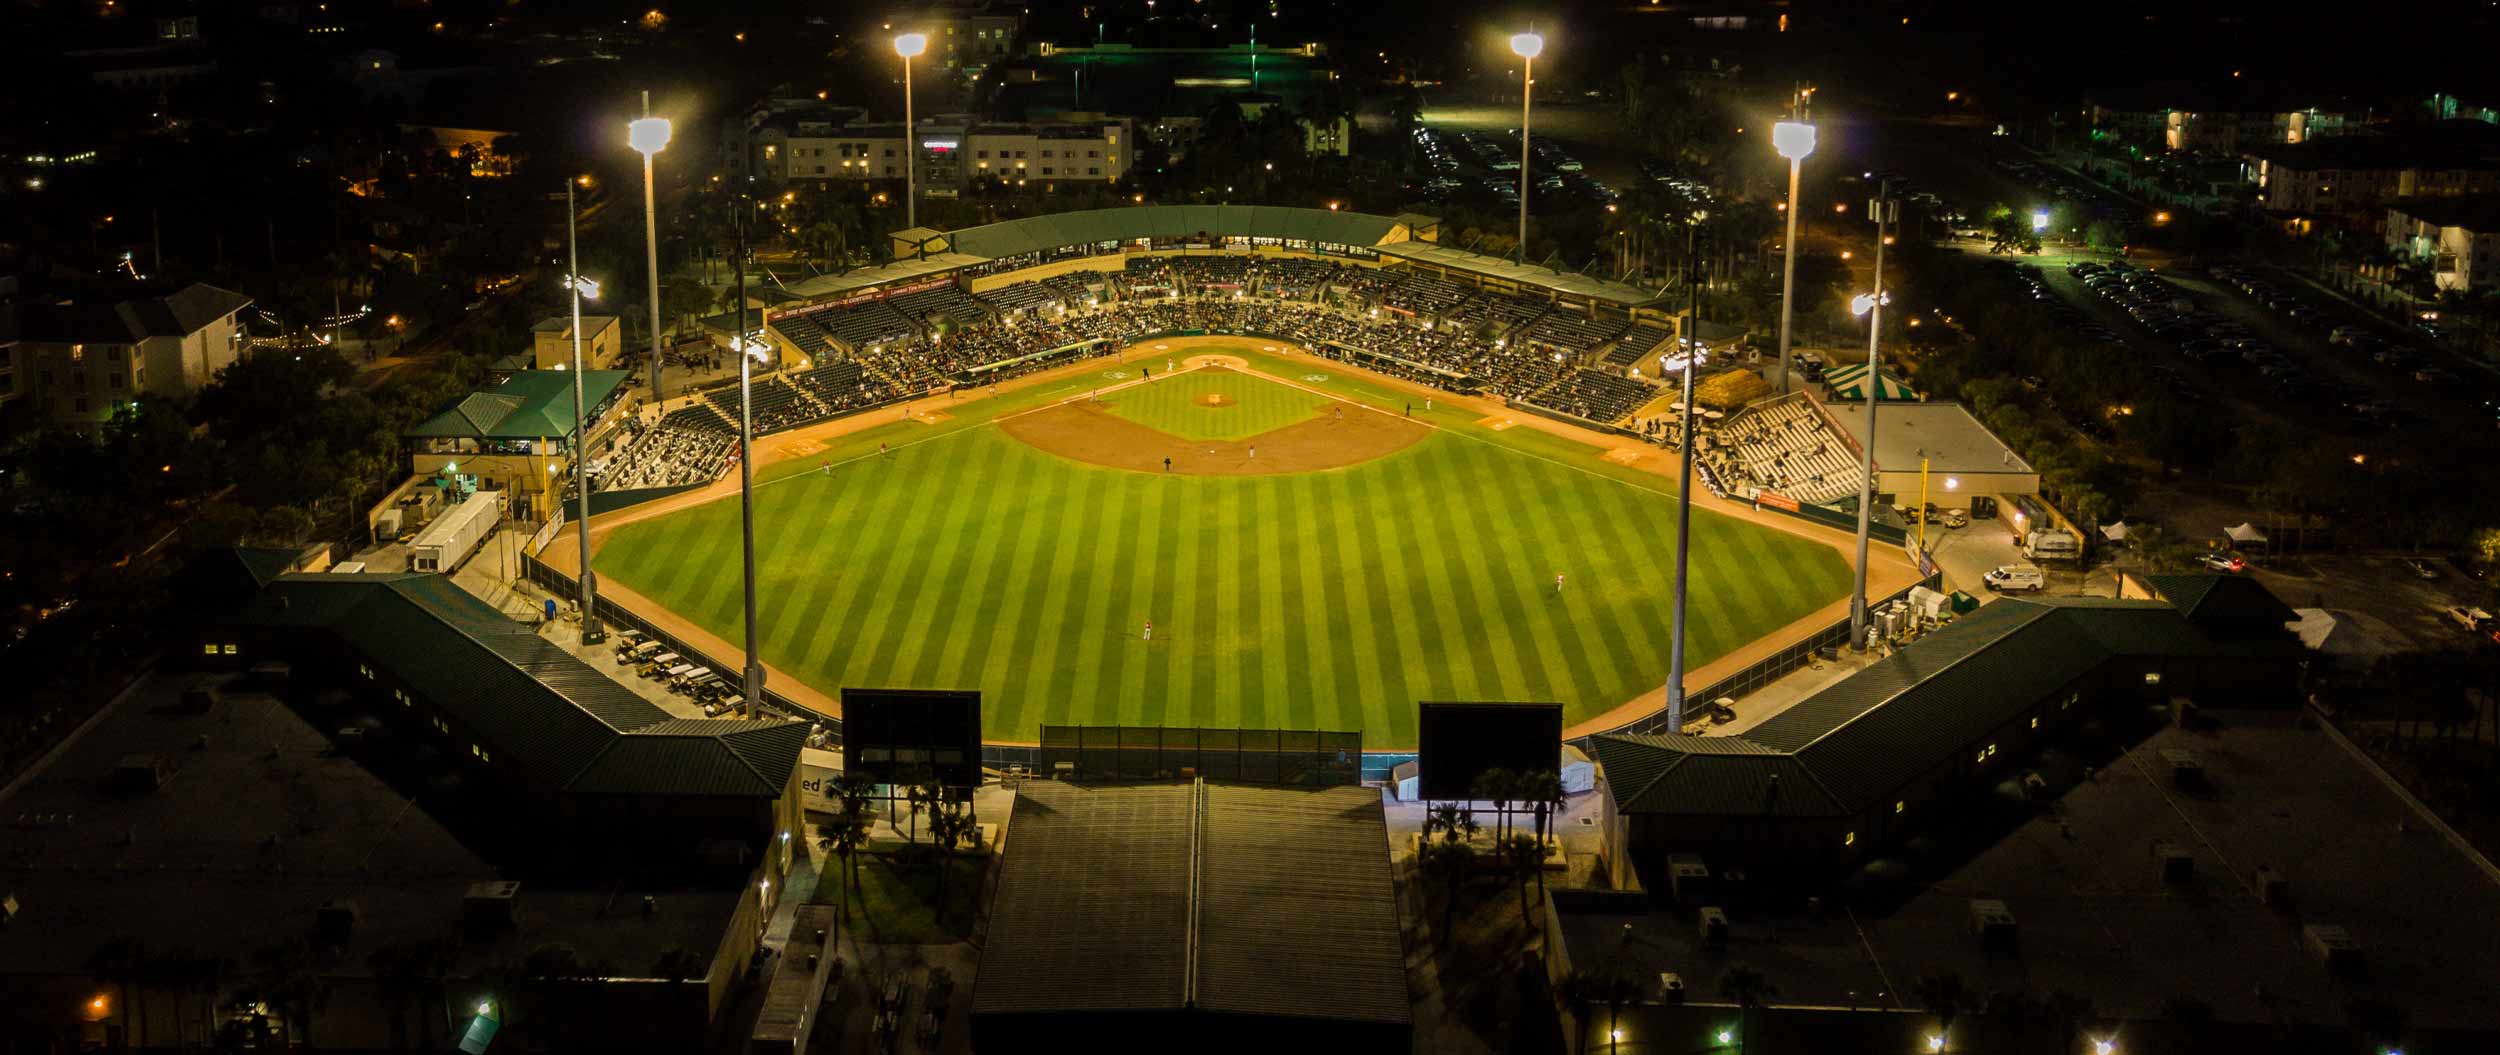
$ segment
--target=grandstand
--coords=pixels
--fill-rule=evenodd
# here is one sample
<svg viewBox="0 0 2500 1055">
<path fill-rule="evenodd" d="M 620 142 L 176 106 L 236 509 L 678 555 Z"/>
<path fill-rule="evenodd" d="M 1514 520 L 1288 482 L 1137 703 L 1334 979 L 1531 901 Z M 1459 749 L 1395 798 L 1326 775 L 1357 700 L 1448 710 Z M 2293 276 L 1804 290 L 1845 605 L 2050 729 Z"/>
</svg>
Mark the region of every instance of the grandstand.
<svg viewBox="0 0 2500 1055">
<path fill-rule="evenodd" d="M 1585 354 L 1623 334 L 1630 327 L 1627 319 L 1592 319 L 1561 311 L 1548 311 L 1526 330 L 1526 339 Z"/>
<path fill-rule="evenodd" d="M 1658 390 L 1650 383 L 1608 373 L 1574 369 L 1529 398 L 1528 402 L 1597 422 L 1611 424 L 1621 421 L 1654 397 Z"/>
<path fill-rule="evenodd" d="M 1634 324 L 1622 333 L 1617 343 L 1608 350 L 1604 358 L 1606 365 L 1627 368 L 1641 365 L 1659 346 L 1664 344 L 1674 336 L 1672 330 L 1643 322 Z"/>
<path fill-rule="evenodd" d="M 1704 458 L 1724 487 L 1761 489 L 1785 495 L 1802 503 L 1827 504 L 1859 493 L 1864 476 L 1857 453 L 1803 395 L 1792 394 L 1741 410 L 1719 427 Z"/>
</svg>

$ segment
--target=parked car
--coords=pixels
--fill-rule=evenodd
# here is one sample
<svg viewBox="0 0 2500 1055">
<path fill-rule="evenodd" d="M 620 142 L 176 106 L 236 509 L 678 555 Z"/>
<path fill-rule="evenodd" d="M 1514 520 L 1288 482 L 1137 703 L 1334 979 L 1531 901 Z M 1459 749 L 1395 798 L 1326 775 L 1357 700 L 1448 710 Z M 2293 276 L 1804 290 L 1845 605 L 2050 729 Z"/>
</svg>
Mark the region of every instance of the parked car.
<svg viewBox="0 0 2500 1055">
<path fill-rule="evenodd" d="M 2037 592 L 2045 589 L 2045 575 L 2038 566 L 2029 564 L 2002 565 L 1985 573 L 1982 578 L 1983 585 L 1989 590 L 2001 592 Z"/>
<path fill-rule="evenodd" d="M 2489 612 L 2478 607 L 2466 606 L 2450 606 L 2442 609 L 2443 617 L 2466 631 L 2477 632 L 2490 628 L 2494 618 Z"/>
<path fill-rule="evenodd" d="M 2437 580 L 2442 576 L 2427 562 L 2418 558 L 2410 558 L 2403 561 L 2403 566 L 2417 578 L 2426 581 Z"/>
<path fill-rule="evenodd" d="M 2199 558 L 2199 563 L 2208 570 L 2228 574 L 2234 574 L 2244 571 L 2246 567 L 2246 560 L 2238 554 L 2227 551 L 2206 553 Z"/>
</svg>

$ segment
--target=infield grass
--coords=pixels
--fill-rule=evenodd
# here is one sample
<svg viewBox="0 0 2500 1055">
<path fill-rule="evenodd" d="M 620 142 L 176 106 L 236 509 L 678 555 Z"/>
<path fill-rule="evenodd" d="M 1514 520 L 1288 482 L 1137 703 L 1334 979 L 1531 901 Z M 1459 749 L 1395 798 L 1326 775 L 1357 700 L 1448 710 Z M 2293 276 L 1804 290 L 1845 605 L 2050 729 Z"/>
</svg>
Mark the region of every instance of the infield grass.
<svg viewBox="0 0 2500 1055">
<path fill-rule="evenodd" d="M 1526 428 L 1499 432 L 1477 425 L 1477 413 L 1415 404 L 1413 415 L 1445 429 L 1385 458 L 1342 469 L 1278 476 L 1167 476 L 1080 465 L 1031 448 L 986 425 L 996 417 L 1084 393 L 1089 377 L 972 403 L 938 426 L 896 422 L 853 433 L 812 459 L 775 468 L 757 492 L 760 611 L 765 659 L 831 695 L 844 686 L 980 688 L 991 740 L 1034 741 L 1045 722 L 1362 729 L 1369 749 L 1411 748 L 1418 699 L 1544 700 L 1562 703 L 1575 723 L 1657 687 L 1665 675 L 1675 509 L 1671 481 L 1601 460 L 1599 450 Z M 1695 668 L 1845 595 L 1849 569 L 1833 549 L 1789 534 L 1696 509 L 1688 660 Z M 620 527 L 599 552 L 600 571 L 732 642 L 741 638 L 738 504 L 724 500 Z M 1409 397 L 1338 372 L 1335 363 L 1225 348 L 1271 378 L 1393 408 Z M 1318 397 L 1244 377 L 1238 380 L 1294 398 Z"/>
<path fill-rule="evenodd" d="M 1184 439 L 1229 441 L 1245 439 L 1309 419 L 1335 400 L 1308 391 L 1279 384 L 1252 373 L 1201 370 L 1183 372 L 1104 395 L 1103 402 L 1118 416 Z M 1209 405 L 1210 398 L 1222 401 L 1220 405 Z"/>
</svg>

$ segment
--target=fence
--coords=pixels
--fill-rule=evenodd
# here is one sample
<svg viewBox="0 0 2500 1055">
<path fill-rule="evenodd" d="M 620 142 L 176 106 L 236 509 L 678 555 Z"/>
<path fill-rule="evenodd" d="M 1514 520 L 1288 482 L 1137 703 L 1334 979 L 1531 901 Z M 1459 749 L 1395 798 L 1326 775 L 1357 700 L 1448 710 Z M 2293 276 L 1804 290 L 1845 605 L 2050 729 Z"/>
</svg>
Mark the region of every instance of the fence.
<svg viewBox="0 0 2500 1055">
<path fill-rule="evenodd" d="M 1297 730 L 1044 725 L 1039 747 L 1021 749 L 1031 761 L 1022 761 L 1037 775 L 1109 780 L 1171 779 L 1191 775 L 1217 780 L 1323 787 L 1360 784 L 1366 763 L 1360 732 Z"/>
</svg>

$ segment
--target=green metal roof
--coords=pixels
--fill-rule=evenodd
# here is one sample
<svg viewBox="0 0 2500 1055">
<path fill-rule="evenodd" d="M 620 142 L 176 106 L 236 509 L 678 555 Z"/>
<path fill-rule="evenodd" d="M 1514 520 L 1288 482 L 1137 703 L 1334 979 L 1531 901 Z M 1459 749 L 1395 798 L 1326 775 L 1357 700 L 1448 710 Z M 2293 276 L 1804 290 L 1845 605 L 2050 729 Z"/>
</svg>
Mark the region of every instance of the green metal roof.
<svg viewBox="0 0 2500 1055">
<path fill-rule="evenodd" d="M 1158 237 L 1171 238 L 1197 235 L 1270 237 L 1357 246 L 1377 246 L 1400 224 L 1396 218 L 1334 210 L 1262 206 L 1200 205 L 1151 205 L 1049 214 L 953 231 L 952 252 L 987 259 L 1005 258 L 1068 246 Z"/>
<path fill-rule="evenodd" d="M 2170 602 L 2104 598 L 2005 599 L 1983 606 L 1734 737 L 1605 735 L 1596 739 L 1595 754 L 1608 769 L 1610 792 L 1628 813 L 1850 815 L 1883 802 L 1911 779 L 2110 660 L 2122 658 L 2263 657 L 2273 653 L 2266 641 L 2214 638 Z"/>
<path fill-rule="evenodd" d="M 2147 580 L 2159 597 L 2177 607 L 2191 621 L 2200 625 L 2242 629 L 2278 628 L 2299 618 L 2295 612 L 2260 584 L 2241 576 L 2209 575 L 2149 575 Z"/>
<path fill-rule="evenodd" d="M 1509 261 L 1427 241 L 1405 241 L 1379 247 L 1380 255 L 1512 283 L 1527 288 L 1540 289 L 1628 308 L 1652 304 L 1661 300 L 1657 293 L 1646 288 L 1587 275 Z"/>
<path fill-rule="evenodd" d="M 1850 364 L 1829 369 L 1824 376 L 1824 383 L 1833 388 L 1841 399 L 1864 399 L 1862 380 L 1869 370 L 1862 364 Z M 1916 392 L 1904 382 L 1888 374 L 1879 374 L 1878 399 L 1894 401 L 1915 401 L 1918 397 Z"/>
<path fill-rule="evenodd" d="M 812 277 L 779 288 L 790 300 L 811 301 L 837 298 L 856 291 L 893 283 L 927 278 L 985 262 L 984 258 L 957 252 L 942 252 L 919 258 L 902 259 L 879 265 Z M 749 280 L 750 292 L 761 299 L 774 288 Z M 720 332 L 727 332 L 732 311 L 714 317 Z M 751 317 L 760 321 L 763 312 L 750 309 Z"/>
<path fill-rule="evenodd" d="M 361 660 L 453 717 L 489 749 L 523 766 L 549 785 L 585 794 L 779 796 L 795 766 L 807 727 L 796 722 L 679 720 L 605 674 L 438 574 L 290 574 L 274 580 L 247 612 L 248 622 L 271 627 L 327 630 Z"/>
<path fill-rule="evenodd" d="M 465 438 L 483 440 L 519 440 L 569 437 L 573 427 L 573 374 L 569 371 L 524 370 L 490 390 L 471 393 L 440 413 L 406 431 L 410 438 Z M 586 407 L 597 408 L 624 384 L 628 375 L 626 371 L 593 370 L 581 372 Z"/>
</svg>

